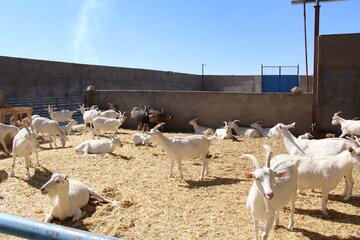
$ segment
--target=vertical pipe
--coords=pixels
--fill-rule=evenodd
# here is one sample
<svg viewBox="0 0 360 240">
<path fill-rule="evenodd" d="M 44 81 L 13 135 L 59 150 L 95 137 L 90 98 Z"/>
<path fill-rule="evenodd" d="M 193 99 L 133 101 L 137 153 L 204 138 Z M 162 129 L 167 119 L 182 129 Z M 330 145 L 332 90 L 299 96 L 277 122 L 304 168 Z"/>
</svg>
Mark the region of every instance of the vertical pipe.
<svg viewBox="0 0 360 240">
<path fill-rule="evenodd" d="M 312 123 L 316 123 L 317 102 L 317 90 L 318 70 L 318 48 L 319 28 L 319 23 L 320 7 L 319 0 L 316 1 L 315 10 L 315 17 L 314 36 L 314 50 L 313 77 L 313 94 L 312 113 Z"/>
<path fill-rule="evenodd" d="M 309 92 L 309 88 L 308 73 L 308 63 L 307 46 L 307 32 L 306 15 L 306 2 L 304 2 L 303 4 L 304 22 L 304 30 L 305 46 L 305 57 L 306 73 L 306 92 Z"/>
</svg>

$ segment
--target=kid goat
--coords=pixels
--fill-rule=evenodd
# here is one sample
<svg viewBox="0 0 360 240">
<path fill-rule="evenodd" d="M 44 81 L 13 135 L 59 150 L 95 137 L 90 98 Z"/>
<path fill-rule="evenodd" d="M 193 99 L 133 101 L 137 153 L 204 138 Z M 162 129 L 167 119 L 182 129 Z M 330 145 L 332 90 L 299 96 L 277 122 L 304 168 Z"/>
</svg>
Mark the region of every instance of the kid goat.
<svg viewBox="0 0 360 240">
<path fill-rule="evenodd" d="M 289 231 L 293 229 L 294 220 L 293 220 L 297 190 L 297 162 L 293 162 L 290 164 L 282 164 L 275 167 L 270 167 L 271 154 L 271 149 L 268 145 L 264 145 L 266 158 L 266 166 L 262 167 L 257 159 L 252 154 L 246 154 L 242 156 L 252 160 L 256 168 L 254 172 L 245 171 L 244 174 L 247 179 L 253 179 L 254 181 L 248 196 L 246 205 L 249 210 L 252 218 L 253 219 L 255 239 L 258 239 L 259 220 L 265 220 L 266 224 L 261 238 L 266 240 L 272 227 L 277 225 L 279 220 L 279 213 L 283 207 L 285 207 L 291 200 L 291 213 L 288 227 Z"/>
</svg>

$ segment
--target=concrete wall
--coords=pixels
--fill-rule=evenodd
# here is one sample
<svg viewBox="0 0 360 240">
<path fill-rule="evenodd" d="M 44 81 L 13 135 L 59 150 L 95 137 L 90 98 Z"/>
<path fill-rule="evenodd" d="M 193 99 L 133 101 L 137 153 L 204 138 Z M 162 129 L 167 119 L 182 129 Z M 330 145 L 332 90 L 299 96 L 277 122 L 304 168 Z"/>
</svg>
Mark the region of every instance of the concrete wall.
<svg viewBox="0 0 360 240">
<path fill-rule="evenodd" d="M 133 90 L 165 90 L 188 91 L 222 91 L 245 92 L 261 92 L 261 76 L 257 75 L 244 76 L 222 75 L 200 75 L 179 73 L 166 71 L 159 71 L 139 69 L 102 66 L 78 64 L 26 59 L 0 56 L 0 89 L 3 90 L 7 98 L 61 97 L 74 96 L 79 96 L 85 90 L 88 85 L 94 85 L 96 89 Z"/>
<path fill-rule="evenodd" d="M 0 57 L 0 88 L 6 93 L 6 97 L 10 98 L 33 97 L 56 97 L 77 96 L 81 95 L 88 85 L 93 85 L 98 89 L 119 89 L 134 90 L 138 89 L 159 90 L 201 90 L 201 76 L 188 74 L 161 71 L 101 66 L 79 64 L 56 62 L 6 57 Z"/>
<path fill-rule="evenodd" d="M 134 106 L 142 106 L 146 104 L 159 109 L 164 108 L 165 113 L 168 112 L 174 114 L 174 121 L 166 125 L 165 130 L 169 131 L 184 132 L 193 131 L 188 121 L 199 116 L 199 124 L 215 127 L 219 127 L 223 125 L 224 120 L 229 121 L 239 119 L 245 127 L 257 120 L 262 120 L 268 126 L 272 126 L 279 122 L 287 123 L 297 122 L 294 132 L 299 134 L 309 130 L 311 119 L 311 106 L 312 96 L 308 94 L 292 95 L 294 94 L 273 94 L 251 93 L 211 92 L 152 91 L 94 91 L 87 97 L 89 105 L 96 104 L 101 108 L 107 108 L 107 102 L 114 102 L 119 108 L 122 111 L 126 110 L 128 114 Z M 127 119 L 123 126 L 127 128 L 135 128 L 135 121 L 132 119 Z"/>
<path fill-rule="evenodd" d="M 349 119 L 360 115 L 360 34 L 343 34 L 341 35 L 324 35 L 319 37 L 319 70 L 318 93 L 318 107 L 317 114 L 318 124 L 325 129 L 340 132 L 340 126 L 331 126 L 331 119 L 334 113 L 338 111 L 342 111 L 341 117 Z"/>
<path fill-rule="evenodd" d="M 219 76 L 207 75 L 203 77 L 203 91 L 222 91 L 245 92 L 262 92 L 261 85 L 261 76 L 257 75 L 239 76 Z"/>
</svg>

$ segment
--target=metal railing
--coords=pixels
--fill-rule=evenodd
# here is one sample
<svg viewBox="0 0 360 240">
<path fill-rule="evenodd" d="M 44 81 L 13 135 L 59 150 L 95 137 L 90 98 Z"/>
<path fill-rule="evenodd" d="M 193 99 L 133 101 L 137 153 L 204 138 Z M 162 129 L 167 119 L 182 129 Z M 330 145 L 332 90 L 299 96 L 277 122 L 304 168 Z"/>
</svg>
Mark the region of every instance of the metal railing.
<svg viewBox="0 0 360 240">
<path fill-rule="evenodd" d="M 23 98 L 5 99 L 5 107 L 29 107 L 33 108 L 33 115 L 37 114 L 44 117 L 50 118 L 48 112 L 43 109 L 50 105 L 51 105 L 59 110 L 64 110 L 64 109 L 73 111 L 78 108 L 82 104 L 84 103 L 84 97 L 80 96 L 71 96 L 67 97 L 61 97 L 31 98 Z M 78 112 L 74 113 L 72 117 L 75 120 L 79 123 L 83 122 L 82 114 L 78 111 Z M 8 123 L 8 118 L 7 121 Z"/>
<path fill-rule="evenodd" d="M 59 225 L 41 222 L 36 221 L 32 220 L 22 217 L 0 213 L 0 233 L 11 235 L 27 239 L 52 240 L 52 239 L 63 240 L 119 240 L 120 238 L 97 234 Z"/>
</svg>

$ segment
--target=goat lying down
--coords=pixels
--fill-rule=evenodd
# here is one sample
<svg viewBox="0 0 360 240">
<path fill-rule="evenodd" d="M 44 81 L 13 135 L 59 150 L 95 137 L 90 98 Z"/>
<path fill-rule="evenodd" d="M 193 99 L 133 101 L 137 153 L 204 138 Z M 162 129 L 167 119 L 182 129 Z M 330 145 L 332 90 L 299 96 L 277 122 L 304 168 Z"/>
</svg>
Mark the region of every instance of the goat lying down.
<svg viewBox="0 0 360 240">
<path fill-rule="evenodd" d="M 117 147 L 122 147 L 122 143 L 121 143 L 119 138 L 114 135 L 113 135 L 111 139 L 111 140 L 106 139 L 98 140 L 88 140 L 81 143 L 75 148 L 75 152 L 82 153 L 86 155 L 94 155 L 98 154 L 103 155 L 108 155 L 112 153 L 115 149 Z"/>
<path fill-rule="evenodd" d="M 51 208 L 49 212 L 46 216 L 44 222 L 51 222 L 55 217 L 61 220 L 71 217 L 73 222 L 77 221 L 86 214 L 81 211 L 81 208 L 87 205 L 89 201 L 90 196 L 104 203 L 111 203 L 116 206 L 116 201 L 112 201 L 103 197 L 98 193 L 79 181 L 75 180 L 72 180 L 66 175 L 58 173 L 54 173 L 49 181 L 44 184 L 40 189 L 42 194 L 49 196 L 51 201 Z"/>
</svg>

